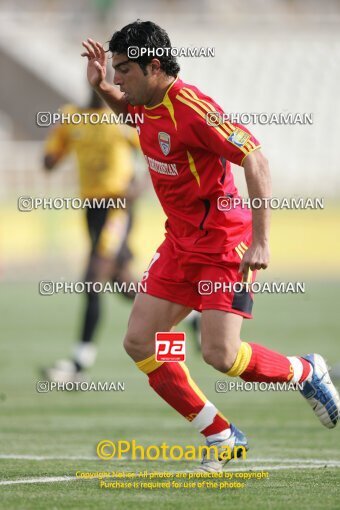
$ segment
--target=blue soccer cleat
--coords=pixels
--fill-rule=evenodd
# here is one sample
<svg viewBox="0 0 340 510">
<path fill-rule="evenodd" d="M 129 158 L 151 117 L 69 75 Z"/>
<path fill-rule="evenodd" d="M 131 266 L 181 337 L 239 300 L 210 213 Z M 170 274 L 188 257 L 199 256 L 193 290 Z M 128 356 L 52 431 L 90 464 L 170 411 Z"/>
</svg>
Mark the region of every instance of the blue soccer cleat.
<svg viewBox="0 0 340 510">
<path fill-rule="evenodd" d="M 216 447 L 216 449 L 211 448 L 210 457 L 205 453 L 200 465 L 197 469 L 197 471 L 213 472 L 220 472 L 223 470 L 223 466 L 231 460 L 242 456 L 244 452 L 248 450 L 248 444 L 246 436 L 232 424 L 230 425 L 231 434 L 228 439 L 210 443 L 207 441 L 207 447 Z"/>
<path fill-rule="evenodd" d="M 338 392 L 331 380 L 325 360 L 320 354 L 310 354 L 302 357 L 312 365 L 313 371 L 311 376 L 304 383 L 303 388 L 300 392 L 312 407 L 315 413 L 323 425 L 328 428 L 334 428 L 339 420 L 340 408 L 340 400 Z"/>
</svg>

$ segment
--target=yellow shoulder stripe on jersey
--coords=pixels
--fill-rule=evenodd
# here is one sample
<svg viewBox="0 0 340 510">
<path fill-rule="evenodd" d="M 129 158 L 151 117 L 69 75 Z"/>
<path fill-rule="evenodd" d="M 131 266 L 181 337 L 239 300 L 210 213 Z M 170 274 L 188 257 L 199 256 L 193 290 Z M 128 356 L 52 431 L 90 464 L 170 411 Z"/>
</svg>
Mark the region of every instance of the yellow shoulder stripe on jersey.
<svg viewBox="0 0 340 510">
<path fill-rule="evenodd" d="M 185 104 L 194 110 L 204 119 L 205 119 L 205 114 L 200 110 L 198 106 L 192 103 L 187 99 L 177 94 L 176 98 L 181 102 Z M 213 127 L 220 133 L 218 134 L 222 135 L 228 142 L 228 136 L 230 136 L 230 133 L 226 134 L 224 130 L 220 128 L 222 127 L 220 126 Z"/>
<path fill-rule="evenodd" d="M 190 95 L 192 100 L 196 102 L 202 106 L 202 107 L 207 113 L 215 111 L 216 109 L 212 104 L 205 100 L 199 98 L 195 92 L 187 87 L 183 87 L 180 92 L 182 92 L 184 96 L 188 98 L 188 95 Z M 238 127 L 227 121 L 225 123 L 219 125 L 222 129 L 224 128 L 226 132 L 230 135 L 234 131 L 238 128 Z M 252 152 L 254 150 L 258 147 L 249 139 L 244 146 L 244 153 Z"/>
<path fill-rule="evenodd" d="M 192 156 L 188 150 L 187 152 L 188 160 L 191 173 L 193 174 L 199 186 L 200 186 L 200 178 L 196 168 L 195 162 Z"/>
<path fill-rule="evenodd" d="M 215 110 L 212 104 L 207 101 L 200 98 L 197 95 L 194 91 L 186 87 L 182 87 L 184 88 L 179 91 L 184 93 L 184 91 L 192 97 L 192 99 L 199 101 L 199 102 L 204 104 L 210 109 L 206 111 L 208 111 L 210 112 Z"/>
<path fill-rule="evenodd" d="M 200 116 L 206 120 L 206 114 L 214 110 L 210 104 L 210 108 L 207 106 L 206 101 L 202 101 L 199 99 L 195 99 L 189 95 L 186 91 L 187 89 L 182 89 L 176 97 L 176 99 L 189 106 L 197 112 Z M 217 126 L 210 126 L 217 130 L 229 143 L 232 143 L 229 138 L 233 131 L 240 128 L 238 128 L 229 123 L 225 123 Z M 254 149 L 249 143 L 249 140 L 244 146 L 238 147 L 242 152 L 246 155 Z"/>
<path fill-rule="evenodd" d="M 199 98 L 196 93 L 192 90 L 188 88 L 184 87 L 181 91 L 185 91 L 191 95 L 193 99 L 195 99 L 200 102 L 203 103 L 209 107 L 209 110 L 205 110 L 208 112 L 215 112 L 216 108 L 207 101 Z M 237 127 L 237 126 L 228 121 L 224 121 L 226 122 L 220 126 L 223 127 L 228 128 L 232 131 L 231 132 L 238 128 Z M 249 140 L 248 144 L 254 144 Z"/>
<path fill-rule="evenodd" d="M 200 100 L 197 95 L 193 93 L 196 97 L 197 98 L 193 98 L 190 93 L 189 95 L 186 91 L 191 89 L 183 89 L 180 91 L 180 95 L 182 93 L 184 97 L 188 100 L 201 107 L 205 113 L 204 112 L 204 117 L 206 120 L 206 113 L 210 113 L 210 112 L 214 111 L 213 106 L 209 103 L 203 100 Z M 235 128 L 231 129 L 230 129 L 224 124 L 220 124 L 218 127 L 226 132 L 226 133 L 229 137 L 230 135 Z M 217 126 L 212 126 L 215 127 Z"/>
<path fill-rule="evenodd" d="M 190 94 L 193 100 L 197 100 L 198 102 L 203 103 L 209 107 L 209 108 L 210 109 L 205 111 L 211 112 L 215 112 L 216 108 L 207 101 L 200 98 L 197 95 L 194 91 L 186 87 L 182 87 L 184 88 L 179 91 L 184 93 L 185 90 L 188 94 Z M 233 131 L 238 127 L 228 121 L 226 121 L 225 124 L 226 125 Z M 250 141 L 247 143 L 252 144 L 252 145 L 255 149 L 255 145 Z"/>
</svg>

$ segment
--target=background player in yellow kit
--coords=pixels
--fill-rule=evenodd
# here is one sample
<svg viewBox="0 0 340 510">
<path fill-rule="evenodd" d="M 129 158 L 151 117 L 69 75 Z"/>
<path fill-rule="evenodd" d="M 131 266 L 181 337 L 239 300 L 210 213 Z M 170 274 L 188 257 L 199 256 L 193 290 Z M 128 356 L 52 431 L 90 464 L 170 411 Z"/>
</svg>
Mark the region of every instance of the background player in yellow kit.
<svg viewBox="0 0 340 510">
<path fill-rule="evenodd" d="M 67 154 L 75 153 L 79 174 L 80 191 L 82 199 L 107 199 L 104 207 L 85 207 L 86 219 L 91 246 L 91 250 L 85 274 L 84 281 L 89 282 L 105 281 L 130 282 L 135 281 L 128 266 L 133 256 L 127 243 L 133 220 L 132 203 L 141 192 L 142 184 L 136 180 L 134 173 L 134 152 L 138 150 L 139 144 L 135 130 L 123 125 L 104 122 L 93 123 L 84 120 L 80 123 L 65 123 L 59 124 L 51 130 L 46 142 L 44 160 L 44 168 L 50 172 Z M 86 301 L 79 341 L 70 360 L 58 360 L 53 367 L 43 370 L 47 379 L 59 381 L 77 380 L 82 378 L 80 372 L 89 367 L 95 362 L 96 350 L 93 340 L 100 317 L 100 294 L 89 290 L 86 294 Z M 92 92 L 90 103 L 87 108 L 82 109 L 74 105 L 65 105 L 61 110 L 65 114 L 82 113 L 96 113 L 102 115 L 107 112 L 96 93 Z M 120 198 L 126 198 L 127 209 L 108 207 L 108 199 Z M 135 293 L 130 291 L 124 293 L 125 297 L 133 300 Z"/>
</svg>

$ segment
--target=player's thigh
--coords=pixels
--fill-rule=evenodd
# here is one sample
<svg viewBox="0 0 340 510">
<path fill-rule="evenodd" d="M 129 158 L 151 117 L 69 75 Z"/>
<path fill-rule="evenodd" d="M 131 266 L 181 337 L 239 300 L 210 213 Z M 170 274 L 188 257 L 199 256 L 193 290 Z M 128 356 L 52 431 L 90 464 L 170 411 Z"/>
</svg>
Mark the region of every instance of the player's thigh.
<svg viewBox="0 0 340 510">
<path fill-rule="evenodd" d="M 241 342 L 240 335 L 243 319 L 241 315 L 218 310 L 203 310 L 201 322 L 201 342 L 202 354 L 205 361 L 221 371 L 227 371 L 233 364 L 236 358 Z"/>
<path fill-rule="evenodd" d="M 129 355 L 136 361 L 142 360 L 154 354 L 155 350 L 155 334 L 159 331 L 170 331 L 174 325 L 191 311 L 191 308 L 162 299 L 143 293 L 136 296 L 129 320 L 127 332 L 124 342 L 124 346 Z"/>
</svg>

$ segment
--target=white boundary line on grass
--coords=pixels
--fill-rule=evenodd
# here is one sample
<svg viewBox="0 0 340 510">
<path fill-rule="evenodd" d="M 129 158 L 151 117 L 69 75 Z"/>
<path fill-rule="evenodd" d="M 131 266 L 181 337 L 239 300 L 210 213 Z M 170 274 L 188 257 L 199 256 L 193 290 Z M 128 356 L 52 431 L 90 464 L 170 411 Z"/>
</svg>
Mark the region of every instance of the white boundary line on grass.
<svg viewBox="0 0 340 510">
<path fill-rule="evenodd" d="M 0 485 L 6 485 L 23 484 L 44 483 L 48 483 L 48 482 L 52 483 L 59 482 L 72 481 L 77 479 L 77 477 L 62 476 L 60 477 L 45 477 L 26 479 L 10 480 L 6 480 L 0 481 Z"/>
<path fill-rule="evenodd" d="M 252 471 L 272 471 L 306 469 L 317 469 L 325 467 L 330 468 L 340 468 L 340 462 L 334 461 L 320 461 L 320 464 L 303 463 L 299 463 L 288 465 L 263 465 L 253 466 Z M 49 477 L 31 478 L 11 480 L 1 480 L 0 485 L 28 484 L 41 483 L 51 483 L 66 482 L 78 480 L 96 480 L 100 478 L 83 479 L 85 478 L 78 478 L 74 476 L 60 476 L 58 477 Z M 225 471 L 234 472 L 243 472 L 250 471 L 245 467 L 233 467 L 233 468 Z M 193 471 L 174 471 L 174 475 L 176 473 L 192 472 Z"/>
<path fill-rule="evenodd" d="M 281 458 L 257 457 L 255 458 L 247 459 L 243 462 L 250 463 L 271 462 L 285 464 L 305 464 L 318 466 L 332 464 L 332 467 L 340 467 L 340 460 L 319 459 L 297 458 Z M 22 454 L 0 454 L 0 460 L 30 460 L 39 461 L 58 460 L 83 461 L 81 460 L 98 461 L 102 460 L 95 456 L 69 456 L 65 455 L 57 456 L 50 456 Z M 140 459 L 133 460 L 127 456 L 123 456 L 119 459 L 115 458 L 105 461 L 108 462 L 127 461 L 131 462 L 140 461 L 152 463 L 152 461 Z M 179 460 L 175 462 L 190 462 L 184 459 L 181 461 Z M 157 459 L 162 462 L 168 462 L 164 459 Z M 238 462 L 242 462 L 241 458 Z"/>
</svg>

